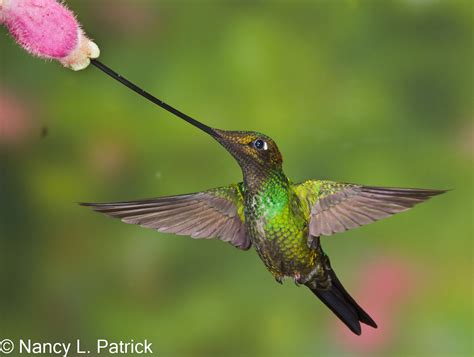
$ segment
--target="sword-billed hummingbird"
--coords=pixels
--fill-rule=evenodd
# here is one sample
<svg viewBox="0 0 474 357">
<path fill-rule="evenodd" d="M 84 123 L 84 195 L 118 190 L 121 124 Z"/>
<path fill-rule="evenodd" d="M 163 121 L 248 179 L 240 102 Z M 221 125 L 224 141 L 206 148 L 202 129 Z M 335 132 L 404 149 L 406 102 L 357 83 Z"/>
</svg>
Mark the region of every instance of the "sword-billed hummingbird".
<svg viewBox="0 0 474 357">
<path fill-rule="evenodd" d="M 190 236 L 194 238 L 217 238 L 243 250 L 247 250 L 253 246 L 266 267 L 278 282 L 282 283 L 285 277 L 291 277 L 297 285 L 306 285 L 354 334 L 361 335 L 360 322 L 376 328 L 376 323 L 356 302 L 345 289 L 332 269 L 328 256 L 322 251 L 320 236 L 328 236 L 367 224 L 406 210 L 413 206 L 445 191 L 441 190 L 376 187 L 320 180 L 309 180 L 294 184 L 285 174 L 282 167 L 282 156 L 276 144 L 270 137 L 255 131 L 230 131 L 214 129 L 188 116 L 144 91 L 97 60 L 92 60 L 92 64 L 131 89 L 210 135 L 232 155 L 242 170 L 243 182 L 195 193 L 134 201 L 105 203 L 81 203 L 97 211 L 119 219 L 126 223 L 134 224 L 164 232 Z"/>
</svg>

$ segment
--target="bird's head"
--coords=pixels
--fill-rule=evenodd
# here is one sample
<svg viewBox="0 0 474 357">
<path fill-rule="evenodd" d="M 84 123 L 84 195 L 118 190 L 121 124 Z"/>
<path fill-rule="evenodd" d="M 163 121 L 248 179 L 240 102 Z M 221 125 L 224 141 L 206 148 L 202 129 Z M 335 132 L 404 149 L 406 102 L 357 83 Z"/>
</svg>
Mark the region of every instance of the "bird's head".
<svg viewBox="0 0 474 357">
<path fill-rule="evenodd" d="M 208 134 L 221 144 L 236 160 L 241 168 L 244 176 L 252 181 L 256 181 L 265 177 L 268 173 L 275 172 L 281 172 L 282 168 L 282 156 L 275 142 L 269 137 L 261 133 L 253 131 L 231 131 L 216 129 L 212 128 L 193 118 L 184 115 L 184 120 Z"/>
<path fill-rule="evenodd" d="M 223 146 L 238 162 L 244 173 L 256 170 L 261 170 L 265 171 L 275 169 L 281 169 L 282 165 L 282 156 L 275 142 L 269 137 L 261 133 L 252 131 L 229 131 L 212 129 L 215 133 L 210 135 Z"/>
</svg>

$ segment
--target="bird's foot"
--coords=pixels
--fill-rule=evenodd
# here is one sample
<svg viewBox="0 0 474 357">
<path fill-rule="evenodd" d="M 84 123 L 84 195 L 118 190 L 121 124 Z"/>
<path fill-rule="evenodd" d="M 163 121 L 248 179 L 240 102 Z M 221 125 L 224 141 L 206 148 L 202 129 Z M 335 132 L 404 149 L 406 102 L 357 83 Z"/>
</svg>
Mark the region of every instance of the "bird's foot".
<svg viewBox="0 0 474 357">
<path fill-rule="evenodd" d="M 304 285 L 310 282 L 318 280 L 317 279 L 317 278 L 321 271 L 321 267 L 318 263 L 307 275 L 303 276 L 302 277 L 300 273 L 296 273 L 294 277 L 295 283 L 297 285 Z"/>
<path fill-rule="evenodd" d="M 294 282 L 296 286 L 298 286 L 302 283 L 300 282 L 301 280 L 301 274 L 298 272 L 296 272 L 293 277 Z"/>
<path fill-rule="evenodd" d="M 280 284 L 283 284 L 284 278 L 284 276 L 280 275 L 276 276 L 274 276 L 275 280 Z"/>
</svg>

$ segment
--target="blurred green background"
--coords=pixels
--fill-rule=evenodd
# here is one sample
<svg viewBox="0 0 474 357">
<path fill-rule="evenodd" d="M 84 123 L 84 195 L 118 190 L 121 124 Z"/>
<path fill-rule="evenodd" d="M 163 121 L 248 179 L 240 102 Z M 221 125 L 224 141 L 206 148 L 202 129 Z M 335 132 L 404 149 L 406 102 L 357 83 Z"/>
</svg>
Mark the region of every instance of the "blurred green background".
<svg viewBox="0 0 474 357">
<path fill-rule="evenodd" d="M 473 354 L 473 165 L 474 154 L 473 91 L 473 3 L 469 1 L 406 0 L 402 1 L 98 1 L 68 0 L 89 35 L 101 46 L 102 61 L 164 100 L 215 128 L 260 130 L 276 140 L 284 156 L 286 173 L 295 181 L 318 178 L 385 186 L 451 188 L 455 190 L 399 216 L 323 240 L 323 245 L 344 285 L 377 321 L 379 329 L 354 338 L 312 294 L 288 281 L 283 286 L 277 285 L 253 251 L 243 252 L 223 242 L 161 234 L 104 217 L 75 204 L 80 201 L 116 201 L 192 192 L 239 181 L 242 174 L 233 159 L 210 138 L 129 91 L 94 68 L 76 73 L 28 56 L 0 28 L 0 238 L 0 337 L 58 341 L 81 340 L 92 347 L 97 338 L 153 341 L 154 356 L 303 356 L 358 355 L 467 356 Z"/>
</svg>

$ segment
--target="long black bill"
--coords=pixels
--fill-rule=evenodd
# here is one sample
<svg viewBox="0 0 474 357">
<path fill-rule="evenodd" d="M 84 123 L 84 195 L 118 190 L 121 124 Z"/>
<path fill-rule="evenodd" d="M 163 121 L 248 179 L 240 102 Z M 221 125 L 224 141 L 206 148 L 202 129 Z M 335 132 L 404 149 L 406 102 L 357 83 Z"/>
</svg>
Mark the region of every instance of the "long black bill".
<svg viewBox="0 0 474 357">
<path fill-rule="evenodd" d="M 111 77 L 145 98 L 169 112 L 198 128 L 209 134 L 215 138 L 219 135 L 214 129 L 198 121 L 166 103 L 147 92 L 128 80 L 105 65 L 99 61 L 95 59 L 91 59 L 91 64 L 93 65 Z"/>
</svg>

